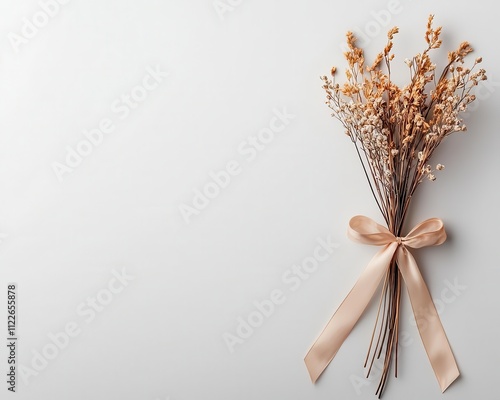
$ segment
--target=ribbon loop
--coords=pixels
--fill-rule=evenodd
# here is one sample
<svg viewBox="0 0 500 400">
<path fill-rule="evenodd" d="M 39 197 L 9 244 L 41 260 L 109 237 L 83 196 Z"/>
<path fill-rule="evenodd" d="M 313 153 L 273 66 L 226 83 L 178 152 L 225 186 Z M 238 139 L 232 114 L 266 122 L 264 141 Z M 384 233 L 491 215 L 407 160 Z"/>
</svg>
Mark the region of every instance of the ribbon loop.
<svg viewBox="0 0 500 400">
<path fill-rule="evenodd" d="M 349 221 L 348 237 L 356 242 L 369 245 L 384 246 L 372 259 L 305 357 L 305 362 L 313 383 L 317 380 L 332 360 L 366 308 L 390 265 L 392 259 L 396 256 L 398 267 L 405 282 L 420 335 L 432 367 L 443 392 L 460 374 L 454 357 L 434 304 L 415 260 L 406 247 L 417 248 L 442 244 L 447 239 L 442 220 L 433 217 L 419 224 L 405 237 L 396 237 L 388 229 L 365 216 L 355 216 Z"/>
<path fill-rule="evenodd" d="M 355 242 L 364 244 L 380 246 L 384 245 L 390 242 L 395 241 L 395 237 L 388 229 L 365 216 L 359 216 L 359 215 L 352 218 L 349 222 L 349 226 L 347 234 L 349 238 Z"/>
</svg>

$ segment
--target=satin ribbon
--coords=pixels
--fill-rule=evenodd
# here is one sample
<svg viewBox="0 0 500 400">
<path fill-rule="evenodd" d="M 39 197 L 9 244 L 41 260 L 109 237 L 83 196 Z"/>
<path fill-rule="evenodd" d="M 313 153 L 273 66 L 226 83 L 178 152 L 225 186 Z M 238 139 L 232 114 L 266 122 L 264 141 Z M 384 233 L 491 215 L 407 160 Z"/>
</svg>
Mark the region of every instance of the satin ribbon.
<svg viewBox="0 0 500 400">
<path fill-rule="evenodd" d="M 454 357 L 433 301 L 415 260 L 408 249 L 439 245 L 447 239 L 442 220 L 435 218 L 429 219 L 419 224 L 406 237 L 396 237 L 388 229 L 365 216 L 355 216 L 349 222 L 348 237 L 355 242 L 383 247 L 371 260 L 352 289 L 339 307 L 305 357 L 305 362 L 312 381 L 316 381 L 330 363 L 366 308 L 386 273 L 395 255 L 398 267 L 406 285 L 420 336 L 441 389 L 443 393 L 460 374 Z"/>
</svg>

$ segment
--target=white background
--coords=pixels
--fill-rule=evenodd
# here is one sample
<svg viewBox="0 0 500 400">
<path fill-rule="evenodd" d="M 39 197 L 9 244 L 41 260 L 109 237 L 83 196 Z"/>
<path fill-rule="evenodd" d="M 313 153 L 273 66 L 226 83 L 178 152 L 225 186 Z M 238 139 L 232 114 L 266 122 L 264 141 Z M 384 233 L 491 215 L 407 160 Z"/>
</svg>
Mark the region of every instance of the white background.
<svg viewBox="0 0 500 400">
<path fill-rule="evenodd" d="M 302 358 L 376 250 L 349 242 L 345 236 L 347 222 L 357 213 L 381 220 L 350 142 L 327 110 L 319 76 L 328 73 L 332 65 L 344 66 L 340 47 L 347 29 L 365 32 L 369 60 L 385 45 L 385 31 L 398 24 L 395 64 L 404 69 L 403 59 L 423 50 L 427 14 L 436 13 L 436 25 L 444 25 L 443 48 L 436 60 L 467 39 L 484 59 L 489 78 L 478 94 L 478 109 L 467 114 L 468 132 L 447 139 L 433 161 L 447 165 L 436 182 L 423 184 L 414 202 L 408 226 L 434 216 L 444 219 L 450 239 L 441 247 L 414 252 L 439 310 L 462 375 L 442 396 L 411 318 L 411 311 L 405 294 L 401 329 L 407 333 L 407 345 L 400 350 L 399 379 L 391 379 L 383 399 L 491 399 L 497 397 L 497 361 L 500 357 L 498 309 L 498 177 L 499 121 L 498 17 L 485 1 L 295 1 L 233 0 L 233 6 L 217 11 L 212 1 L 71 0 L 45 21 L 40 14 L 38 32 L 14 47 L 11 39 L 43 9 L 36 0 L 3 0 L 0 7 L 0 272 L 0 342 L 1 398 L 7 398 L 6 284 L 18 282 L 18 360 L 31 374 L 18 374 L 17 399 L 91 399 L 191 400 L 200 399 L 373 399 L 379 375 L 363 381 L 363 363 L 375 317 L 375 307 L 371 305 L 317 385 L 311 384 Z M 195 191 L 212 181 L 209 171 L 222 171 L 231 159 L 240 165 L 240 173 L 187 224 L 178 207 L 192 204 Z M 285 300 L 231 353 L 222 336 L 225 332 L 235 335 L 239 317 L 246 319 L 273 290 L 281 290 Z M 65 163 L 68 145 L 74 149 L 85 138 L 82 131 L 96 128 L 104 118 L 112 121 L 115 128 L 59 182 L 52 163 Z M 339 245 L 295 291 L 282 275 L 312 255 L 318 240 L 329 238 Z M 149 67 L 170 72 L 125 119 L 111 106 L 143 81 Z M 272 122 L 274 109 L 285 110 L 295 117 L 249 160 L 237 148 Z M 69 323 L 79 332 L 54 351 L 49 335 L 59 335 Z M 106 303 L 91 321 L 87 302 L 98 295 Z M 133 278 L 121 287 L 112 277 L 124 269 Z M 37 356 L 45 351 L 52 359 L 36 364 Z M 108 283 L 121 290 L 110 298 Z"/>
</svg>

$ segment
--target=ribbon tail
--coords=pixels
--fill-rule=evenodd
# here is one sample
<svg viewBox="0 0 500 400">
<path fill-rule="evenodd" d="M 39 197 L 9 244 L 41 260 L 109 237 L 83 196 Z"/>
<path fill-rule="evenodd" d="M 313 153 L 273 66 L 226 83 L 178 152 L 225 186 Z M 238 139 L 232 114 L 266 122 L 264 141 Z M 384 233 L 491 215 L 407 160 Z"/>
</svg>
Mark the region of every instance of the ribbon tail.
<svg viewBox="0 0 500 400">
<path fill-rule="evenodd" d="M 317 380 L 335 356 L 344 341 L 350 333 L 366 308 L 378 287 L 393 257 L 398 245 L 394 242 L 386 245 L 373 257 L 347 296 L 341 304 L 307 354 L 304 360 L 313 384 Z"/>
<path fill-rule="evenodd" d="M 443 393 L 457 378 L 460 374 L 453 354 L 433 301 L 415 260 L 409 251 L 405 248 L 400 247 L 397 252 L 397 258 L 398 266 L 406 285 L 420 336 L 441 389 Z"/>
</svg>

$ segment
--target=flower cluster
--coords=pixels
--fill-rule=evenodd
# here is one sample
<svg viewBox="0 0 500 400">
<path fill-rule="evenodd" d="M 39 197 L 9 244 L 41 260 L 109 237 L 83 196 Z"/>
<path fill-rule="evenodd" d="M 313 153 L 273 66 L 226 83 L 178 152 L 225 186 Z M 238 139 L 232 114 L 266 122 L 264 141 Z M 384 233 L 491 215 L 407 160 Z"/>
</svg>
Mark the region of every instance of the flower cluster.
<svg viewBox="0 0 500 400">
<path fill-rule="evenodd" d="M 337 68 L 332 68 L 331 77 L 323 76 L 323 87 L 326 91 L 328 107 L 332 110 L 332 115 L 342 123 L 346 133 L 355 144 L 376 200 L 389 226 L 396 230 L 400 229 L 411 197 L 417 187 L 424 179 L 435 180 L 435 172 L 445 168 L 439 163 L 434 169 L 429 162 L 434 151 L 445 137 L 453 133 L 467 130 L 461 115 L 475 99 L 472 89 L 482 80 L 486 79 L 485 69 L 477 67 L 483 59 L 477 57 L 470 67 L 465 67 L 465 58 L 473 51 L 468 42 L 461 43 L 457 50 L 449 52 L 447 64 L 440 73 L 436 74 L 436 65 L 431 61 L 430 52 L 441 47 L 441 27 L 433 28 L 433 15 L 428 20 L 425 36 L 427 47 L 422 53 L 404 61 L 409 72 L 409 83 L 402 88 L 391 81 L 391 62 L 395 56 L 392 52 L 393 38 L 399 31 L 396 26 L 387 33 L 388 41 L 383 51 L 378 54 L 371 65 L 366 65 L 363 49 L 356 47 L 356 40 L 352 32 L 347 33 L 348 50 L 345 54 L 348 66 L 345 72 L 347 80 L 342 85 L 337 82 Z"/>
</svg>

